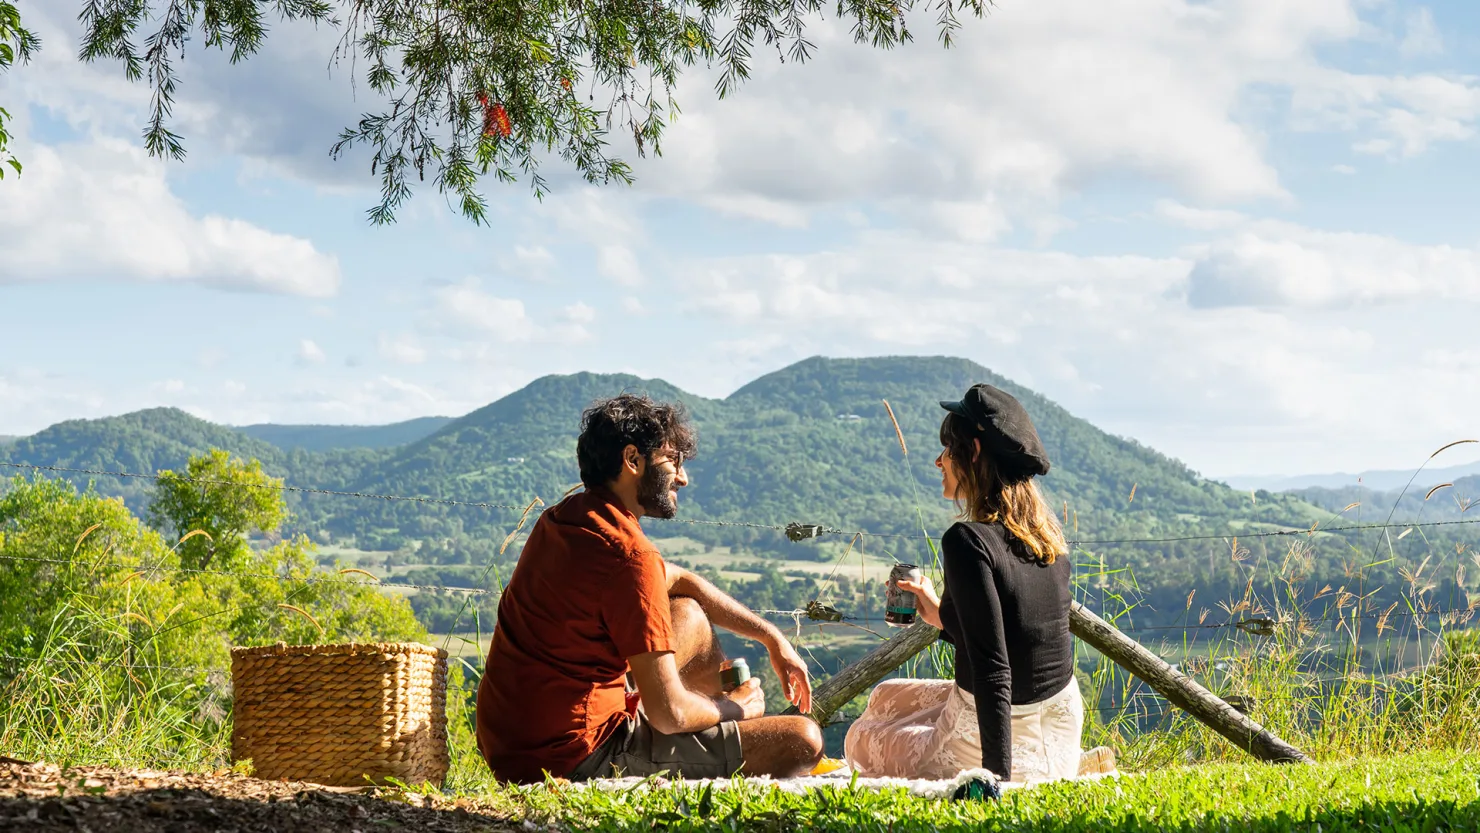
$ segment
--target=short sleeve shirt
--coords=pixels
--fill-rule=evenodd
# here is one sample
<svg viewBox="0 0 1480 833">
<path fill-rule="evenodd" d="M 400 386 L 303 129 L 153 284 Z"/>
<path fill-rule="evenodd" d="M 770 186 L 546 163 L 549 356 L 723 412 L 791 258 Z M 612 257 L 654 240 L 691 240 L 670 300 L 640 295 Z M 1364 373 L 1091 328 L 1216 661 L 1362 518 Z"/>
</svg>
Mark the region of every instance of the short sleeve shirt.
<svg viewBox="0 0 1480 833">
<path fill-rule="evenodd" d="M 478 746 L 496 777 L 509 782 L 531 783 L 568 774 L 617 730 L 636 708 L 626 695 L 627 657 L 672 650 L 672 630 L 664 562 L 633 516 L 608 489 L 593 489 L 573 495 L 543 513 L 535 525 L 500 600 L 495 631 L 477 698 L 476 723 Z"/>
</svg>

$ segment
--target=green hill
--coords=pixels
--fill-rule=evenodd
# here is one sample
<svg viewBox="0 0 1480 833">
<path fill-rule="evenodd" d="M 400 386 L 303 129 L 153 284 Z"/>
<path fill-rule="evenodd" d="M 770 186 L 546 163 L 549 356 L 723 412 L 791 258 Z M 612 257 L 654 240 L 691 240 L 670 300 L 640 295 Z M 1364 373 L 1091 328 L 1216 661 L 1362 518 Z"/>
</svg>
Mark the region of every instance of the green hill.
<svg viewBox="0 0 1480 833">
<path fill-rule="evenodd" d="M 588 374 L 546 377 L 448 425 L 432 436 L 393 452 L 355 483 L 356 489 L 522 504 L 535 494 L 551 501 L 578 480 L 573 452 L 580 411 L 593 399 L 629 389 L 686 403 L 701 434 L 699 455 L 690 468 L 692 486 L 683 493 L 685 518 L 779 524 L 802 521 L 889 534 L 919 534 L 921 512 L 936 533 L 948 522 L 951 507 L 938 497 L 935 465 L 941 399 L 957 395 L 974 381 L 990 381 L 1020 396 L 1034 416 L 1056 465 L 1046 484 L 1057 502 L 1079 515 L 1079 534 L 1152 534 L 1186 529 L 1202 520 L 1238 519 L 1304 525 L 1313 518 L 1313 508 L 1293 498 L 1274 498 L 1255 506 L 1248 496 L 1203 479 L 1179 463 L 1131 441 L 1109 436 L 1040 396 L 963 359 L 901 357 L 857 360 L 810 359 L 753 381 L 722 401 L 703 399 L 658 380 Z M 691 530 L 691 537 L 795 553 L 797 548 L 774 534 L 743 530 Z M 426 531 L 432 519 L 425 507 L 387 506 L 363 529 L 410 526 Z M 911 452 L 907 470 L 882 400 L 890 399 Z M 434 514 L 465 529 L 482 524 L 478 512 L 450 509 Z"/>
<path fill-rule="evenodd" d="M 452 417 L 423 417 L 394 424 L 365 426 L 353 425 L 294 425 L 262 424 L 236 427 L 236 431 L 286 450 L 323 451 L 346 449 L 384 449 L 405 445 L 427 437 L 452 421 Z"/>
<path fill-rule="evenodd" d="M 1389 515 L 1396 521 L 1452 521 L 1480 516 L 1480 474 L 1456 478 L 1427 487 L 1418 485 L 1381 491 L 1354 485 L 1337 488 L 1309 487 L 1287 493 L 1332 512 L 1345 512 L 1348 517 L 1359 518 L 1368 522 L 1385 520 Z"/>
<path fill-rule="evenodd" d="M 285 460 L 283 453 L 275 447 L 173 408 L 156 408 L 104 419 L 64 421 L 0 449 L 0 460 L 82 469 L 146 473 L 181 468 L 191 455 L 214 447 L 261 460 L 267 469 L 276 472 L 282 470 Z M 105 477 L 96 479 L 98 489 L 105 494 L 123 496 L 137 510 L 151 484 L 146 480 Z M 70 478 L 85 483 L 86 475 Z"/>
<path fill-rule="evenodd" d="M 972 382 L 989 381 L 1019 396 L 1035 420 L 1055 465 L 1044 485 L 1074 540 L 1088 541 L 1209 536 L 1205 539 L 1081 547 L 1082 563 L 1101 558 L 1161 610 L 1180 610 L 1190 587 L 1225 599 L 1253 578 L 1258 555 L 1280 561 L 1291 540 L 1247 538 L 1260 530 L 1304 528 L 1332 514 L 1294 495 L 1238 492 L 1132 440 L 1107 434 L 1048 400 L 967 360 L 936 357 L 888 357 L 865 359 L 809 359 L 757 379 L 720 401 L 694 396 L 660 380 L 585 373 L 544 378 L 405 445 L 387 449 L 285 450 L 256 437 L 163 408 L 108 419 L 65 422 L 0 450 L 0 460 L 142 472 L 179 467 L 189 455 L 215 446 L 262 460 L 266 469 L 294 484 L 319 488 L 524 506 L 536 494 L 551 504 L 578 480 L 573 448 L 581 411 L 594 399 L 628 390 L 686 403 L 700 432 L 700 452 L 689 468 L 692 485 L 681 494 L 681 520 L 779 525 L 799 521 L 880 534 L 870 545 L 904 559 L 929 559 L 920 528 L 936 537 L 951 521 L 952 507 L 938 495 L 939 399 L 958 397 Z M 518 510 L 310 494 L 289 496 L 298 529 L 370 549 L 391 550 L 431 542 L 445 564 L 485 561 L 517 519 Z M 813 560 L 834 557 L 846 538 L 792 543 L 773 529 L 654 521 L 654 537 L 684 538 L 765 558 Z M 1341 560 L 1370 547 L 1360 536 L 1312 538 L 1310 580 L 1340 580 Z M 1395 542 L 1388 572 L 1440 538 L 1414 536 Z M 141 501 L 146 483 L 99 480 L 100 490 Z M 890 400 L 910 451 L 907 468 L 883 401 Z M 1256 558 L 1230 557 L 1235 534 Z M 322 442 L 327 433 L 298 434 Z M 287 430 L 275 438 L 291 444 Z"/>
</svg>

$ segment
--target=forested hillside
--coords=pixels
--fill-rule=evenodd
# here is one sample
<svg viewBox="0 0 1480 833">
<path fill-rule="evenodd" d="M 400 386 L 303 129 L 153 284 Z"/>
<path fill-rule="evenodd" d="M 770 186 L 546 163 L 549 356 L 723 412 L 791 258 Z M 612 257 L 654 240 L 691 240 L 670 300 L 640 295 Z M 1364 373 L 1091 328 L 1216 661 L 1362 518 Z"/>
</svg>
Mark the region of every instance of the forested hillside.
<svg viewBox="0 0 1480 833">
<path fill-rule="evenodd" d="M 327 443 L 327 432 L 281 426 L 254 436 L 163 408 L 108 419 L 64 422 L 0 450 L 0 459 L 38 464 L 142 472 L 181 467 L 189 455 L 218 447 L 262 462 L 266 471 L 302 487 L 524 506 L 536 496 L 551 504 L 578 482 L 573 447 L 581 410 L 595 398 L 629 390 L 686 403 L 700 431 L 700 452 L 689 468 L 692 485 L 681 494 L 681 519 L 776 525 L 799 521 L 880 534 L 873 545 L 901 558 L 930 559 L 920 531 L 936 536 L 951 522 L 952 507 L 940 497 L 935 467 L 941 399 L 954 398 L 973 382 L 992 382 L 1019 397 L 1032 414 L 1054 463 L 1044 484 L 1072 539 L 1089 542 L 1179 538 L 1191 540 L 1082 545 L 1080 561 L 1102 563 L 1168 616 L 1195 586 L 1217 599 L 1237 592 L 1253 575 L 1254 563 L 1283 558 L 1292 539 L 1248 537 L 1256 532 L 1343 523 L 1331 511 L 1292 495 L 1234 491 L 1133 440 L 1108 435 L 1045 398 L 969 361 L 947 358 L 896 357 L 867 359 L 810 359 L 760 378 L 719 401 L 691 395 L 663 381 L 618 375 L 548 376 L 403 446 L 315 451 L 277 447 L 264 438 L 301 446 Z M 441 563 L 477 565 L 489 561 L 518 518 L 518 509 L 470 507 L 316 494 L 289 494 L 294 530 L 369 550 L 392 551 L 425 546 L 441 553 Z M 846 539 L 835 536 L 795 544 L 771 529 L 654 522 L 654 537 L 677 537 L 769 558 L 809 560 L 832 557 Z M 1343 561 L 1376 546 L 1375 533 L 1308 537 L 1311 581 L 1340 581 Z M 1373 570 L 1377 585 L 1396 581 L 1398 567 L 1465 540 L 1459 531 L 1438 530 L 1382 544 L 1394 557 Z M 146 482 L 102 477 L 95 484 L 103 494 L 120 494 L 140 509 Z M 892 404 L 910 454 L 906 463 L 884 401 Z M 1437 593 L 1458 590 L 1441 582 Z"/>
</svg>

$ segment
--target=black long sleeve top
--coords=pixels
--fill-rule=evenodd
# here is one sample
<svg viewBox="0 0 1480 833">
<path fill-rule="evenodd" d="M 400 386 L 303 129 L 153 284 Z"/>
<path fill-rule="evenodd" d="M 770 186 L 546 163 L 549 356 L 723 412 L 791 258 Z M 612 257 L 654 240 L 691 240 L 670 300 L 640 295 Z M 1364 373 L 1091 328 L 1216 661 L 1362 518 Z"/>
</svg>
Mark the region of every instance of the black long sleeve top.
<svg viewBox="0 0 1480 833">
<path fill-rule="evenodd" d="M 956 646 L 955 682 L 974 696 L 983 754 L 982 766 L 1007 780 L 1012 774 L 1011 706 L 1037 703 L 1062 691 L 1073 675 L 1073 652 L 1069 624 L 1071 559 L 1058 557 L 1051 565 L 1042 563 L 1000 524 L 956 523 L 942 536 L 941 551 L 946 581 L 939 606 L 944 638 Z"/>
</svg>

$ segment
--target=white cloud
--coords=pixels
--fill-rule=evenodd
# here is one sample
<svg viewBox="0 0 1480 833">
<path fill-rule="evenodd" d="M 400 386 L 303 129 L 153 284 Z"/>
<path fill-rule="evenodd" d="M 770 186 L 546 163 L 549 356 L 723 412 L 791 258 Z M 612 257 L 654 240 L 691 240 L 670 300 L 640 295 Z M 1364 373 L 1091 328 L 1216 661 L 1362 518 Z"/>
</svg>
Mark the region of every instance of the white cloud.
<svg viewBox="0 0 1480 833">
<path fill-rule="evenodd" d="M 327 357 L 322 348 L 313 341 L 308 339 L 304 339 L 300 341 L 295 357 L 298 363 L 305 366 L 322 364 L 326 361 Z"/>
<path fill-rule="evenodd" d="M 1358 134 L 1351 147 L 1360 154 L 1412 157 L 1427 151 L 1434 143 L 1467 140 L 1476 135 L 1476 123 L 1480 118 L 1480 81 L 1470 77 L 1451 77 L 1432 74 L 1384 76 L 1355 74 L 1326 69 L 1313 69 L 1307 73 L 1307 82 L 1294 90 L 1292 105 L 1298 116 L 1297 127 L 1309 130 L 1344 130 Z"/>
<path fill-rule="evenodd" d="M 941 211 L 929 203 L 999 205 L 996 211 L 1037 213 L 1065 194 L 1103 177 L 1132 175 L 1169 184 L 1190 199 L 1221 201 L 1285 196 L 1278 175 L 1263 157 L 1261 132 L 1238 117 L 1246 95 L 1256 85 L 1293 83 L 1292 76 L 1311 64 L 1314 43 L 1353 36 L 1360 26 L 1348 3 L 1326 0 L 1291 5 L 1247 0 L 1214 3 L 1144 0 L 1107 4 L 1086 0 L 1000 3 L 985 20 L 967 22 L 954 50 L 941 50 L 931 37 L 886 53 L 852 44 L 844 26 L 821 23 L 814 32 L 819 54 L 804 70 L 757 57 L 753 78 L 731 99 L 717 103 L 695 96 L 668 134 L 663 158 L 639 166 L 642 187 L 704 200 L 705 204 L 770 218 L 787 225 L 801 225 L 795 210 L 853 200 L 918 203 L 929 216 Z M 922 35 L 934 22 L 922 16 L 913 22 Z"/>
<path fill-rule="evenodd" d="M 600 275 L 615 281 L 620 285 L 629 287 L 640 285 L 644 281 L 643 273 L 635 255 L 630 247 L 617 244 L 608 244 L 600 247 L 598 251 L 597 268 Z"/>
<path fill-rule="evenodd" d="M 1357 173 L 1357 169 L 1351 165 L 1343 164 L 1337 164 L 1332 166 L 1332 172 L 1344 175 L 1353 175 Z"/>
<path fill-rule="evenodd" d="M 1247 215 L 1238 212 L 1225 210 L 1200 209 L 1187 206 L 1172 200 L 1164 199 L 1156 201 L 1155 208 L 1156 215 L 1170 222 L 1186 228 L 1206 231 L 1229 228 L 1244 224 L 1248 219 Z"/>
<path fill-rule="evenodd" d="M 565 320 L 578 325 L 586 325 L 594 322 L 597 316 L 596 309 L 582 302 L 578 302 L 564 308 L 562 312 Z"/>
<path fill-rule="evenodd" d="M 1435 24 L 1431 10 L 1426 6 L 1410 11 L 1405 20 L 1405 33 L 1400 46 L 1400 53 L 1406 58 L 1410 58 L 1442 54 L 1444 50 L 1443 37 Z"/>
<path fill-rule="evenodd" d="M 523 300 L 494 296 L 482 291 L 477 281 L 469 280 L 461 283 L 437 288 L 433 291 L 435 317 L 454 330 L 505 343 L 527 342 L 536 335 L 536 327 L 528 315 Z"/>
<path fill-rule="evenodd" d="M 397 363 L 411 365 L 423 363 L 427 357 L 427 351 L 413 335 L 403 333 L 393 336 L 382 332 L 378 338 L 378 351 L 381 356 Z"/>
<path fill-rule="evenodd" d="M 1191 306 L 1185 294 L 1190 275 L 1205 262 L 1195 257 L 1092 257 L 953 244 L 914 232 L 872 233 L 832 252 L 704 258 L 676 264 L 670 289 L 686 299 L 685 312 L 712 343 L 696 344 L 688 359 L 704 367 L 723 366 L 736 382 L 808 355 L 944 354 L 965 356 L 1049 396 L 1107 431 L 1136 438 L 1213 474 L 1231 474 L 1253 468 L 1317 471 L 1368 461 L 1396 467 L 1444 442 L 1480 405 L 1480 388 L 1468 382 L 1468 359 L 1423 357 L 1424 346 L 1465 331 L 1480 309 L 1480 294 L 1443 289 L 1437 279 L 1417 288 L 1381 271 L 1436 254 L 1392 240 L 1368 240 L 1289 227 L 1250 225 L 1243 230 L 1214 229 L 1232 247 L 1254 232 L 1284 243 L 1308 246 L 1318 260 L 1334 258 L 1344 268 L 1366 258 L 1371 269 L 1348 288 L 1339 269 L 1310 293 L 1273 305 Z M 1343 307 L 1349 294 L 1363 294 L 1388 306 Z"/>
<path fill-rule="evenodd" d="M 514 257 L 519 269 L 523 276 L 538 280 L 546 280 L 556 264 L 556 257 L 544 246 L 531 246 L 515 245 L 514 250 Z"/>
<path fill-rule="evenodd" d="M 1430 300 L 1480 301 L 1480 251 L 1443 245 L 1415 245 L 1382 235 L 1317 231 L 1268 221 L 1250 224 L 1247 229 L 1226 239 L 1195 248 L 1195 261 L 1187 280 L 1187 301 L 1194 307 L 1252 306 L 1281 309 L 1311 309 Z"/>
<path fill-rule="evenodd" d="M 333 296 L 340 286 L 340 268 L 336 257 L 319 252 L 310 240 L 267 230 L 246 222 L 214 214 L 194 215 L 172 192 L 165 177 L 165 163 L 147 159 L 143 150 L 117 140 L 100 140 L 92 144 L 51 147 L 29 144 L 20 149 L 26 164 L 24 175 L 5 183 L 6 198 L 0 202 L 0 283 L 75 279 L 189 283 L 216 288 L 315 297 Z"/>
</svg>

